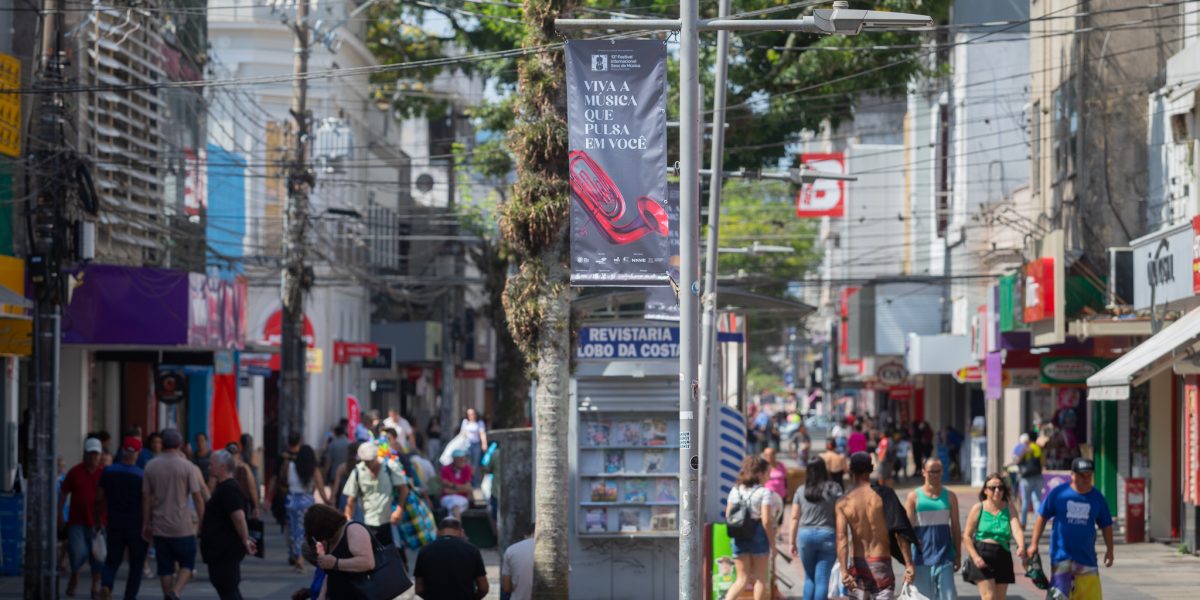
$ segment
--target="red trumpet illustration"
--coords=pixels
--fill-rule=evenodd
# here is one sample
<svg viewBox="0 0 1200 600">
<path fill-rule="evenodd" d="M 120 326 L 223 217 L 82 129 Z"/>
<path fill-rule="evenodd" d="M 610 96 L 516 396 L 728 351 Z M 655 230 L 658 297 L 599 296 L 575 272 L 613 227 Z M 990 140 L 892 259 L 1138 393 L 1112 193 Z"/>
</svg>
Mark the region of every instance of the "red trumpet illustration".
<svg viewBox="0 0 1200 600">
<path fill-rule="evenodd" d="M 646 196 L 639 197 L 637 201 L 637 215 L 624 223 L 620 223 L 625 215 L 626 203 L 618 188 L 602 167 L 583 151 L 570 151 L 569 160 L 570 179 L 572 194 L 600 231 L 611 242 L 618 245 L 631 243 L 653 232 L 665 237 L 669 234 L 668 214 L 656 200 Z"/>
</svg>

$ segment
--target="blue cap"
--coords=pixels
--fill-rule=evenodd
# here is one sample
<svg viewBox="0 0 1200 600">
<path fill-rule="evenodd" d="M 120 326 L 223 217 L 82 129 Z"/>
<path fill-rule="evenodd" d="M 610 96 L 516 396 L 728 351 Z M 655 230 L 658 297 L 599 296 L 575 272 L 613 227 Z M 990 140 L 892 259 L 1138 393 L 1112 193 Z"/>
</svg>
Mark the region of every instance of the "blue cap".
<svg viewBox="0 0 1200 600">
<path fill-rule="evenodd" d="M 467 456 L 467 452 L 461 449 L 457 449 L 451 452 L 452 458 L 464 458 Z"/>
</svg>

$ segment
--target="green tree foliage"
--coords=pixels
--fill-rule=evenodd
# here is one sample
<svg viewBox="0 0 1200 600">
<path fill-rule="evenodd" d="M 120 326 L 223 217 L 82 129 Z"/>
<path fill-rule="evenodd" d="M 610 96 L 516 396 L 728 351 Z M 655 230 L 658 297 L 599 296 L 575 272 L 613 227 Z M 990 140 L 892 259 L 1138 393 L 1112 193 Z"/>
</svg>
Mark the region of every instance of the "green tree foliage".
<svg viewBox="0 0 1200 600">
<path fill-rule="evenodd" d="M 723 277 L 734 276 L 733 285 L 742 289 L 779 297 L 786 295 L 789 282 L 798 281 L 820 261 L 820 254 L 814 243 L 817 235 L 817 221 L 797 219 L 795 212 L 795 190 L 790 184 L 780 181 L 753 181 L 730 179 L 723 186 L 719 243 L 721 248 L 750 248 L 754 242 L 791 248 L 792 253 L 723 253 L 719 255 L 718 272 Z"/>
</svg>

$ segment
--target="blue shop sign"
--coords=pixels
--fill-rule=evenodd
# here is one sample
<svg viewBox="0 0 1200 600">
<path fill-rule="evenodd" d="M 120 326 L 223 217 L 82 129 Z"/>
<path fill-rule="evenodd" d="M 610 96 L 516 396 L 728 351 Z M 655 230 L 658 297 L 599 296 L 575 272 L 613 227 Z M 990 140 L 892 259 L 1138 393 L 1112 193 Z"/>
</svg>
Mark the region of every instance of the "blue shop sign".
<svg viewBox="0 0 1200 600">
<path fill-rule="evenodd" d="M 680 331 L 678 327 L 655 325 L 614 325 L 612 326 L 590 326 L 581 328 L 579 335 L 579 342 L 576 352 L 576 359 L 611 360 L 679 359 L 679 339 Z"/>
</svg>

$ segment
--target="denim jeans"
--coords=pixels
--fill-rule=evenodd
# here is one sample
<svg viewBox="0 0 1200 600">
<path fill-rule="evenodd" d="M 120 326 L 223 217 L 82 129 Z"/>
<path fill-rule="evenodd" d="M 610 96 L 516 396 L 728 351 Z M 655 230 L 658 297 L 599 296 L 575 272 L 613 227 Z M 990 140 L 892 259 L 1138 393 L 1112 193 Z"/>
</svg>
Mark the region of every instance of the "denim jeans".
<svg viewBox="0 0 1200 600">
<path fill-rule="evenodd" d="M 288 520 L 288 559 L 298 559 L 301 555 L 301 549 L 304 542 L 304 536 L 303 521 L 305 512 L 314 504 L 314 498 L 312 494 L 306 493 L 288 493 L 284 503 Z"/>
<path fill-rule="evenodd" d="M 1039 511 L 1043 493 L 1044 478 L 1041 474 L 1031 477 L 1022 478 L 1021 485 L 1021 505 L 1020 522 L 1023 530 L 1026 524 L 1029 512 L 1031 511 L 1036 515 Z"/>
<path fill-rule="evenodd" d="M 805 574 L 805 580 L 803 588 L 803 600 L 822 600 L 828 597 L 829 581 L 832 568 L 836 561 L 836 534 L 833 529 L 814 527 L 800 528 L 797 534 L 797 543 Z"/>
<path fill-rule="evenodd" d="M 468 449 L 469 464 L 472 470 L 472 485 L 477 487 L 481 481 L 482 471 L 481 462 L 483 451 L 481 442 L 470 442 Z"/>
<path fill-rule="evenodd" d="M 143 569 L 149 544 L 142 538 L 141 531 L 135 528 L 129 528 L 123 529 L 110 527 L 107 533 L 107 555 L 102 576 L 102 587 L 112 590 L 114 586 L 116 576 L 128 550 L 130 567 L 124 593 L 125 600 L 134 600 L 138 594 L 143 574 Z"/>
<path fill-rule="evenodd" d="M 69 545 L 70 568 L 72 573 L 78 573 L 85 562 L 89 564 L 92 573 L 100 573 L 103 568 L 102 564 L 93 557 L 91 550 L 94 532 L 92 527 L 85 525 L 68 525 L 67 530 Z"/>
<path fill-rule="evenodd" d="M 931 600 L 955 600 L 957 596 L 955 585 L 953 563 L 948 563 L 936 566 L 915 565 L 914 584 L 917 590 Z"/>
</svg>

